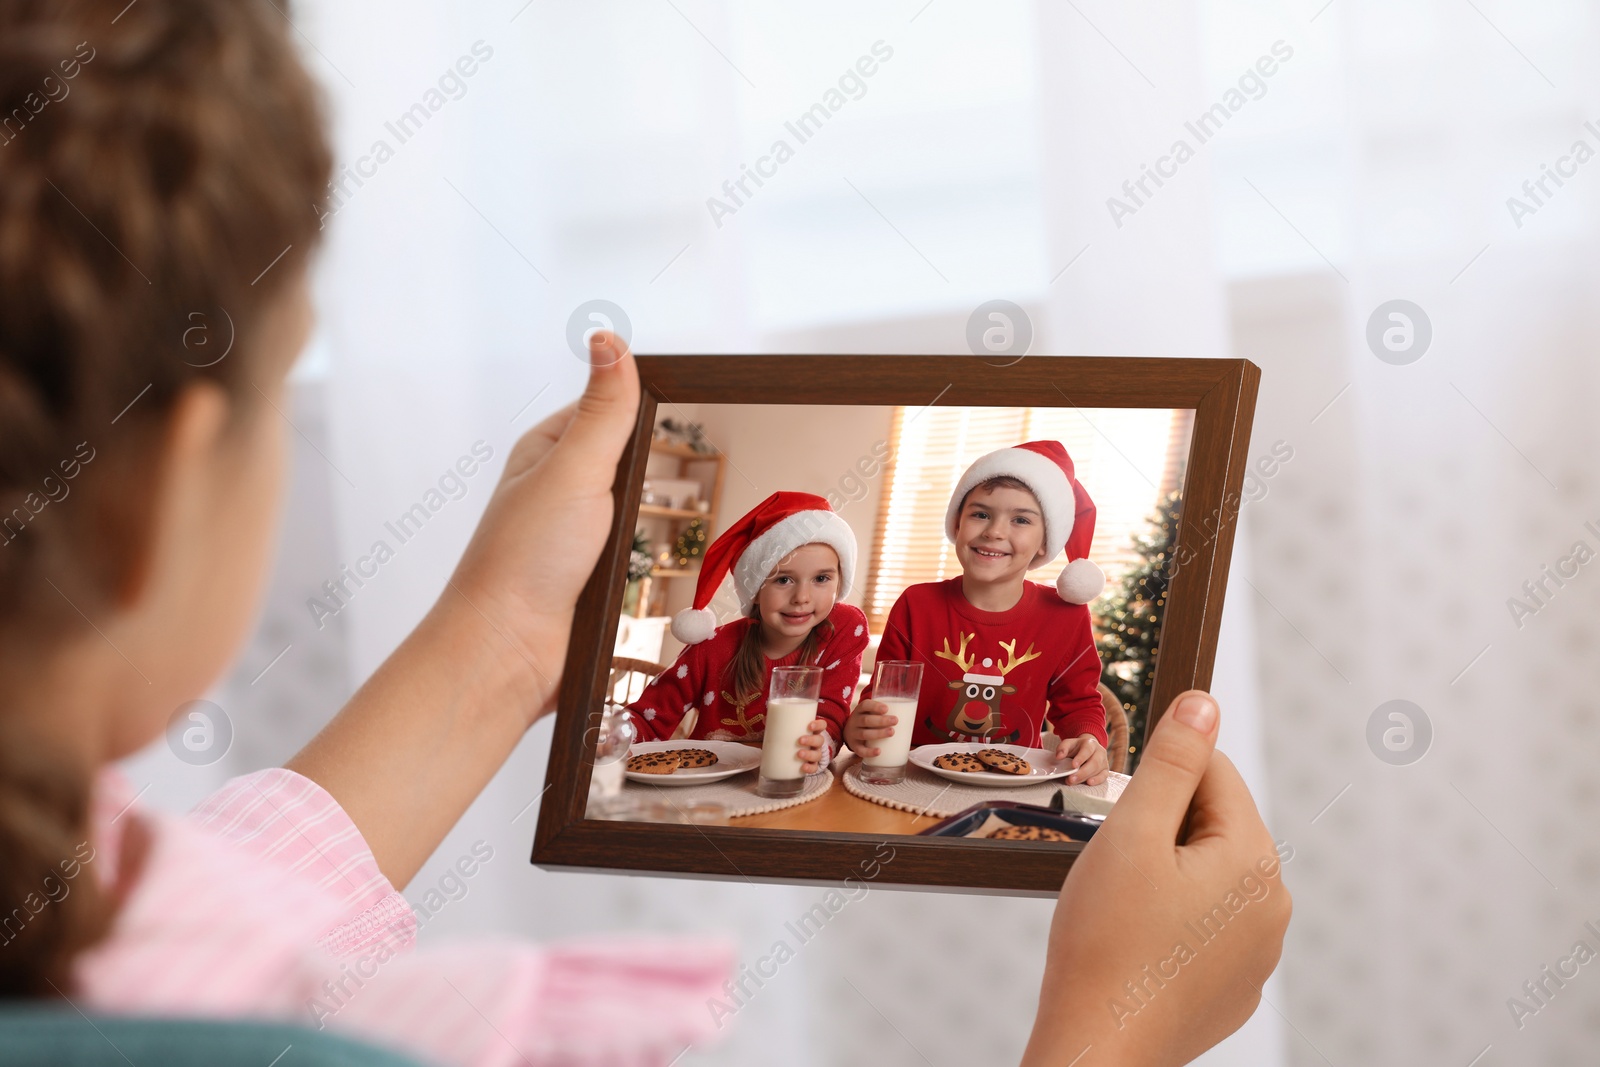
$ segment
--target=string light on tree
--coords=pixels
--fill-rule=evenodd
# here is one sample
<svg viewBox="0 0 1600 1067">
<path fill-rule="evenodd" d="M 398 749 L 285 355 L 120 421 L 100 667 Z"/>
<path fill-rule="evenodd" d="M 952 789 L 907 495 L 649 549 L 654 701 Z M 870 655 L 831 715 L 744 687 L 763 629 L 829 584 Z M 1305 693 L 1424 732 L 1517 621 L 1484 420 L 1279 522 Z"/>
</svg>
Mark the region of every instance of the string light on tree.
<svg viewBox="0 0 1600 1067">
<path fill-rule="evenodd" d="M 1119 587 L 1099 601 L 1093 617 L 1102 669 L 1102 681 L 1118 698 L 1128 719 L 1130 734 L 1128 772 L 1132 772 L 1139 759 L 1138 743 L 1146 727 L 1161 630 L 1170 581 L 1167 564 L 1173 553 L 1182 495 L 1175 491 L 1160 501 L 1149 518 L 1147 532 L 1133 536 L 1133 546 L 1140 560 L 1122 576 Z"/>
<path fill-rule="evenodd" d="M 677 537 L 673 549 L 673 559 L 678 567 L 687 567 L 698 562 L 707 546 L 707 537 L 704 520 L 698 517 L 693 519 Z"/>
</svg>

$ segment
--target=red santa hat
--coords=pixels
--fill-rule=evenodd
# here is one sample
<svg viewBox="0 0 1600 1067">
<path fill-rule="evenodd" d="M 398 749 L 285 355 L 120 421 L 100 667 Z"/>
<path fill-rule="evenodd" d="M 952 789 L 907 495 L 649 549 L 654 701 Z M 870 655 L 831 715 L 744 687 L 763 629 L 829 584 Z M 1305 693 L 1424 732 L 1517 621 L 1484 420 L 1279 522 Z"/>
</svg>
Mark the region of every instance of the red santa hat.
<svg viewBox="0 0 1600 1067">
<path fill-rule="evenodd" d="M 704 553 L 692 607 L 679 612 L 671 624 L 672 635 L 685 644 L 695 644 L 710 638 L 716 629 L 717 617 L 708 607 L 726 575 L 732 576 L 741 615 L 748 613 L 761 587 L 780 561 L 805 544 L 820 543 L 833 548 L 839 560 L 839 600 L 850 593 L 857 548 L 854 532 L 823 497 L 807 493 L 777 491 L 721 534 Z"/>
<path fill-rule="evenodd" d="M 981 484 L 997 477 L 1011 477 L 1025 484 L 1038 500 L 1043 513 L 1045 534 L 1041 550 L 1028 565 L 1030 570 L 1051 562 L 1065 548 L 1069 561 L 1056 580 L 1058 595 L 1071 604 L 1087 604 L 1100 595 L 1106 585 L 1103 571 L 1087 557 L 1092 542 L 1096 512 L 1092 499 L 1075 477 L 1073 460 L 1058 441 L 1035 441 L 991 452 L 979 458 L 965 472 L 952 493 L 946 515 L 946 535 L 954 544 L 962 506 L 967 495 Z"/>
</svg>

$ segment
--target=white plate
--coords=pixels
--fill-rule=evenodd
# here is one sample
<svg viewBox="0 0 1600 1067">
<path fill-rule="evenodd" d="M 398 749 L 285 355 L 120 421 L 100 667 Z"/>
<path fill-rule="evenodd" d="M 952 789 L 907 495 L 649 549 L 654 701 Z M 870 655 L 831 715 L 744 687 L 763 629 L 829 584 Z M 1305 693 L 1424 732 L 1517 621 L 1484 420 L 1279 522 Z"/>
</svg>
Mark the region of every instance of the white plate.
<svg viewBox="0 0 1600 1067">
<path fill-rule="evenodd" d="M 758 768 L 761 761 L 761 748 L 735 742 L 687 740 L 636 742 L 629 751 L 629 757 L 648 753 L 698 748 L 711 751 L 718 756 L 718 762 L 708 767 L 688 769 L 681 768 L 669 775 L 648 774 L 631 771 L 625 772 L 628 780 L 644 784 L 673 786 L 703 784 L 724 779 Z"/>
<path fill-rule="evenodd" d="M 1054 759 L 1054 750 L 1033 748 L 1007 744 L 951 743 L 919 746 L 910 752 L 910 762 L 941 777 L 962 784 L 1005 788 L 1032 785 L 1066 777 L 1071 765 L 1065 761 L 1058 765 Z M 1014 775 L 997 772 L 965 772 L 948 770 L 934 765 L 934 760 L 941 755 L 954 752 L 975 752 L 984 749 L 997 749 L 1020 757 L 1027 761 L 1032 769 L 1029 774 Z"/>
</svg>

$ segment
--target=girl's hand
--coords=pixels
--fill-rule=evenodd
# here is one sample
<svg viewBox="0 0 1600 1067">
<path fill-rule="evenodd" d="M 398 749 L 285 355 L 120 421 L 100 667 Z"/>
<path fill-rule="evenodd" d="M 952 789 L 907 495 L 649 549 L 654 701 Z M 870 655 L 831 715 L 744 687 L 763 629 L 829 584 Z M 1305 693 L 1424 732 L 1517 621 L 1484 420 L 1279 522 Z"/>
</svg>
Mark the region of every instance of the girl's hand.
<svg viewBox="0 0 1600 1067">
<path fill-rule="evenodd" d="M 887 706 L 875 700 L 867 699 L 860 702 L 846 721 L 844 739 L 848 747 L 860 757 L 878 756 L 880 751 L 873 742 L 892 736 L 898 717 L 887 712 Z"/>
<path fill-rule="evenodd" d="M 612 488 L 617 463 L 637 419 L 640 382 L 627 344 L 610 331 L 595 331 L 589 342 L 590 377 L 584 395 L 525 433 L 514 446 L 477 529 L 435 611 L 447 613 L 482 632 L 485 640 L 503 646 L 511 670 L 526 679 L 526 725 L 553 709 L 566 656 L 576 599 L 595 567 L 610 529 L 613 511 Z"/>
<path fill-rule="evenodd" d="M 509 454 L 503 474 L 452 578 L 427 616 L 346 706 L 288 766 L 328 789 L 360 829 L 380 868 L 394 885 L 406 885 L 525 735 L 530 723 L 554 706 L 568 648 L 576 598 L 595 566 L 611 525 L 615 467 L 638 417 L 639 382 L 627 347 L 609 332 L 596 332 L 590 343 L 591 374 L 583 397 L 525 434 Z"/>
<path fill-rule="evenodd" d="M 1087 733 L 1075 738 L 1061 741 L 1054 756 L 1058 762 L 1070 760 L 1074 769 L 1066 779 L 1069 784 L 1097 785 L 1105 781 L 1109 770 L 1108 753 L 1095 737 Z"/>
<path fill-rule="evenodd" d="M 1219 711 L 1206 693 L 1183 693 L 1154 729 L 1136 774 L 1099 831 L 1088 842 L 1066 878 L 1054 915 L 1037 1018 L 1023 1062 L 1024 1067 L 1065 1064 L 1094 1046 L 1085 1062 L 1155 1066 L 1185 1064 L 1237 1029 L 1257 1009 L 1261 985 L 1276 967 L 1291 910 L 1290 894 L 1280 880 L 1280 857 L 1243 781 L 1226 757 L 1213 752 Z M 1203 940 L 1195 917 L 1226 923 L 1225 931 Z"/>
<path fill-rule="evenodd" d="M 821 769 L 826 756 L 826 721 L 818 717 L 808 724 L 807 731 L 798 741 L 798 757 L 801 763 L 803 774 L 810 775 L 818 773 Z"/>
</svg>

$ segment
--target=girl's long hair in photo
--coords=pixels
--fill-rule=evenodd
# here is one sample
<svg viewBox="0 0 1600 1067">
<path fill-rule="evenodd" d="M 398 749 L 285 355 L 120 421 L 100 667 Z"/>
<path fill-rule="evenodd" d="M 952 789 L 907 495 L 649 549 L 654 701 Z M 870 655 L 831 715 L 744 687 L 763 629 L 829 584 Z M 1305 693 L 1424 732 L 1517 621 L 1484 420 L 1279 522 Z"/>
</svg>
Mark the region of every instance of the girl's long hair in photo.
<svg viewBox="0 0 1600 1067">
<path fill-rule="evenodd" d="M 745 629 L 728 670 L 732 693 L 740 705 L 757 698 L 766 698 L 768 663 L 762 648 L 761 625 L 758 606 L 752 605 L 749 616 L 753 623 Z M 810 630 L 799 647 L 794 666 L 813 665 L 819 657 L 826 639 L 832 633 L 832 622 L 825 619 Z"/>
</svg>

